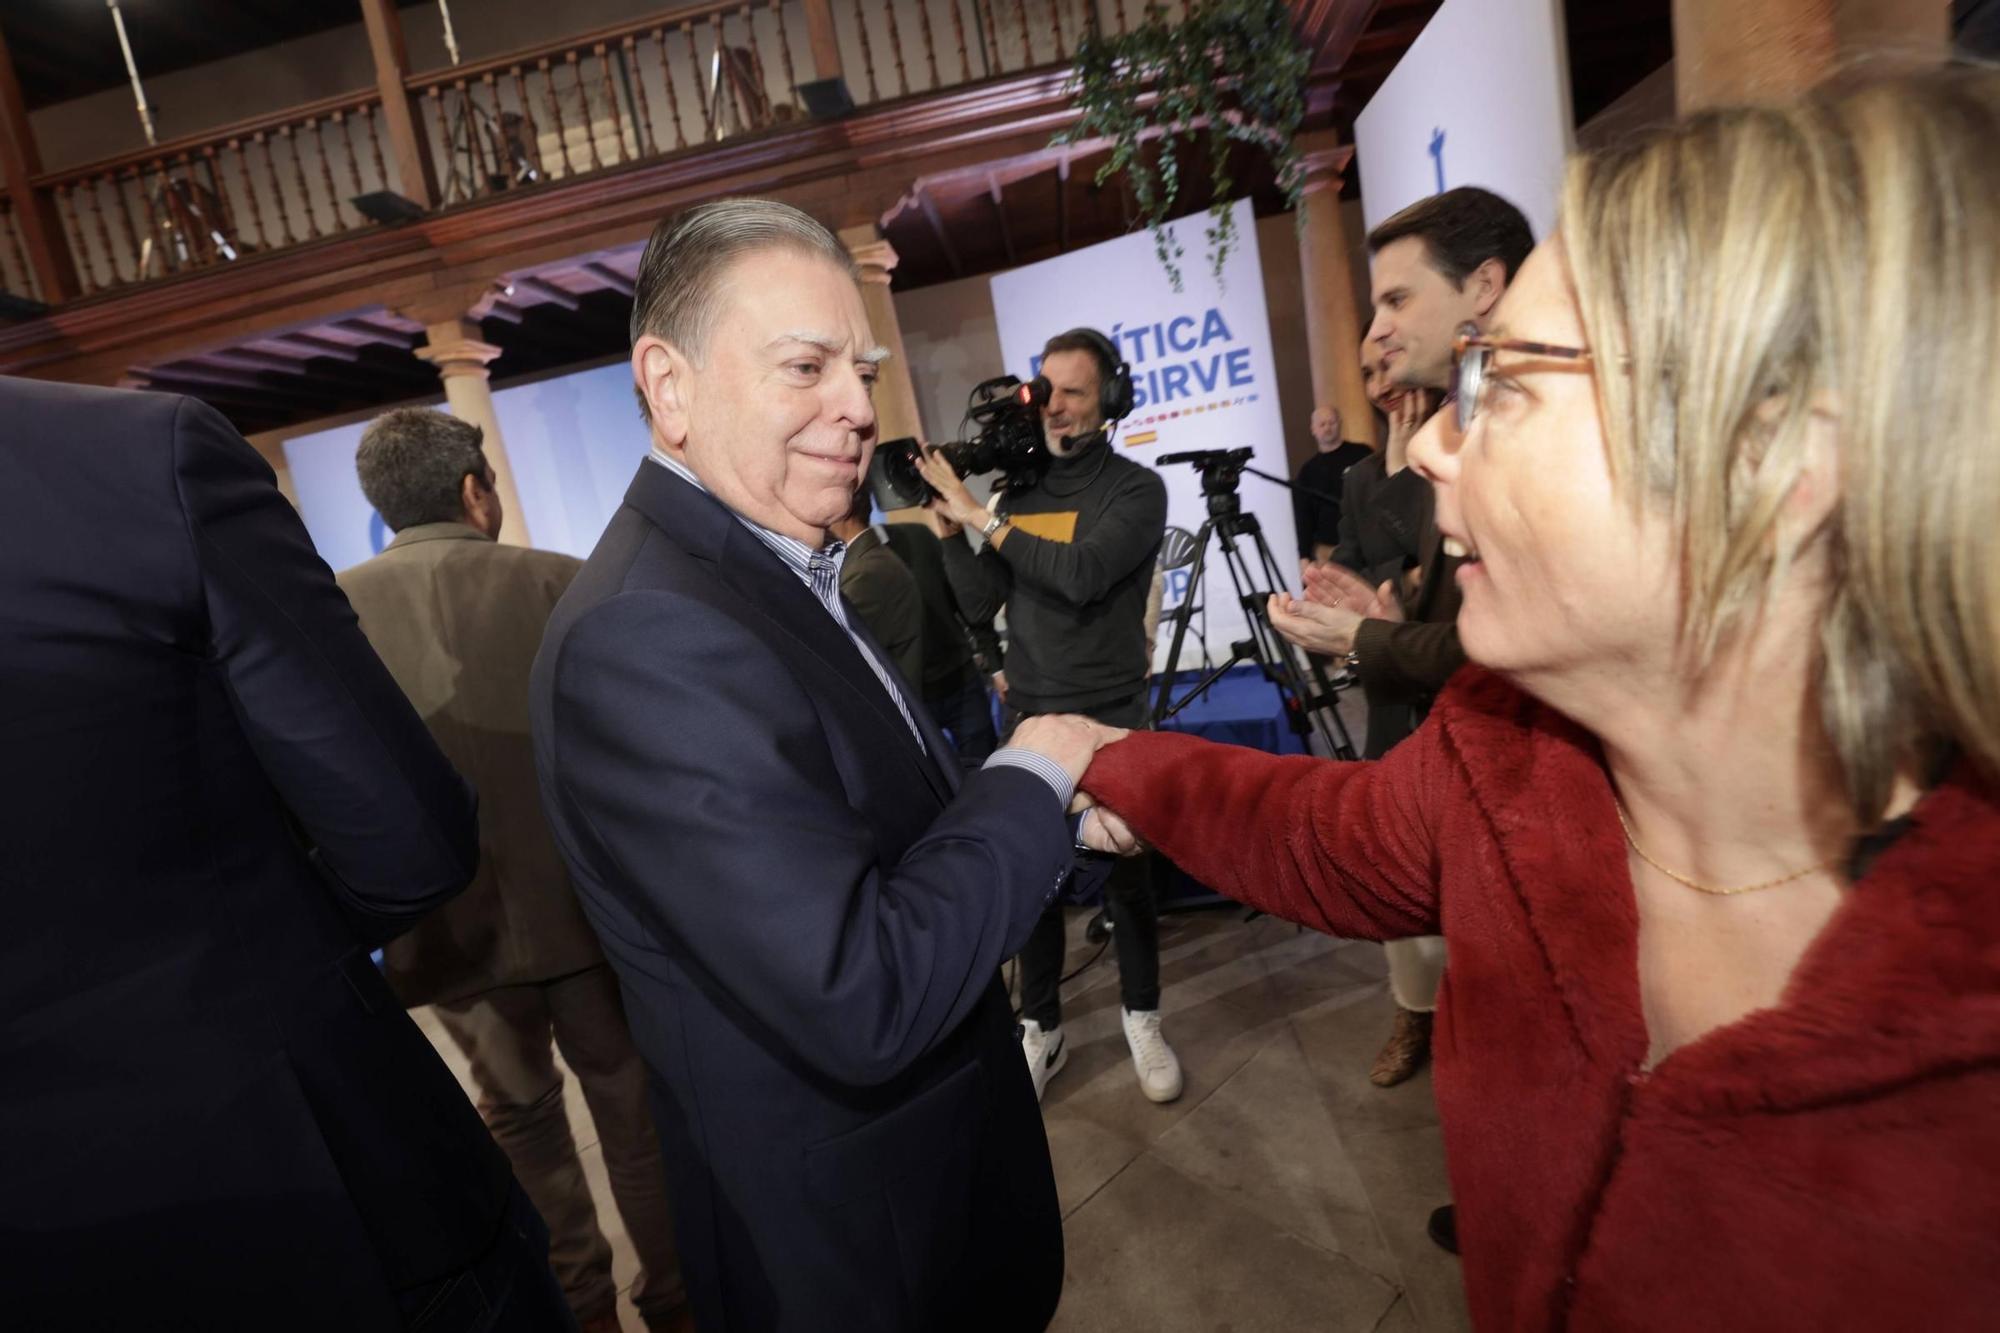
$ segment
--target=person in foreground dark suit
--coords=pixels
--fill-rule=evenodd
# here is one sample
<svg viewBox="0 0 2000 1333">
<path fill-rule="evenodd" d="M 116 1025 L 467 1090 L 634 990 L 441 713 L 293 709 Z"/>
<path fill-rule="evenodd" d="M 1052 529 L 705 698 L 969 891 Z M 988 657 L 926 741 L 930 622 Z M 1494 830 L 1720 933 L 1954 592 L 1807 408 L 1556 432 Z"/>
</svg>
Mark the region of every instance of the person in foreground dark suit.
<svg viewBox="0 0 2000 1333">
<path fill-rule="evenodd" d="M 369 954 L 460 890 L 476 869 L 475 801 L 374 654 L 266 464 L 214 410 L 179 397 L 0 378 L 0 768 L 10 776 L 0 815 L 0 1071 L 0 1323 L 23 1329 L 541 1330 L 573 1327 L 546 1264 L 546 1234 L 470 1104 L 376 970 Z"/>
<path fill-rule="evenodd" d="M 654 445 L 600 542 L 553 615 L 532 679 L 533 728 L 545 802 L 583 903 L 624 986 L 632 1029 L 651 1070 L 684 1271 L 697 1324 L 706 1331 L 1038 1330 L 1051 1318 L 1062 1284 L 1061 1226 L 1046 1142 L 999 973 L 1072 869 L 1073 832 L 1065 814 L 1089 731 L 1073 718 L 1032 725 L 961 784 L 951 749 L 836 592 L 844 547 L 828 535 L 866 476 L 877 429 L 870 395 L 878 361 L 851 260 L 827 229 L 792 207 L 758 200 L 716 200 L 666 220 L 653 235 L 636 279 L 632 366 Z"/>
</svg>

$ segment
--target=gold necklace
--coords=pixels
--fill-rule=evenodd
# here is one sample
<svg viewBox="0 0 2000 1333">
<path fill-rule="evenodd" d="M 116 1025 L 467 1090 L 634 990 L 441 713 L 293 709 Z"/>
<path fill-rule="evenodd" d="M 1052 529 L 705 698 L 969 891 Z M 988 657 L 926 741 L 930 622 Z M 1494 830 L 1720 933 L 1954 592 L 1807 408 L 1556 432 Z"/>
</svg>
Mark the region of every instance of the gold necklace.
<svg viewBox="0 0 2000 1333">
<path fill-rule="evenodd" d="M 1713 896 L 1733 896 L 1781 886 L 1835 865 L 1841 858 L 1837 856 L 1771 880 L 1740 887 L 1718 888 L 1700 883 L 1663 865 L 1646 852 L 1637 842 L 1623 806 L 1622 800 L 1614 795 L 1614 806 L 1625 838 L 1632 851 L 1649 866 L 1671 879 L 1691 889 Z"/>
</svg>

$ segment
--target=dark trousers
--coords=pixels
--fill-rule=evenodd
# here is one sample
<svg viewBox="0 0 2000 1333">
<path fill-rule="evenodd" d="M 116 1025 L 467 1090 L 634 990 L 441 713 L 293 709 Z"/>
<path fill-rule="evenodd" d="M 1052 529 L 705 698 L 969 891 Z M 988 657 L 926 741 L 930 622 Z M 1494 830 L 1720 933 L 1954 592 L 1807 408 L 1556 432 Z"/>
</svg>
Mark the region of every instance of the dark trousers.
<svg viewBox="0 0 2000 1333">
<path fill-rule="evenodd" d="M 989 696 L 983 679 L 976 670 L 968 670 L 956 688 L 947 688 L 934 695 L 927 695 L 925 701 L 933 719 L 951 740 L 963 770 L 968 773 L 977 770 L 997 747 Z"/>
<path fill-rule="evenodd" d="M 1122 858 L 1110 872 L 1105 888 L 1106 906 L 1120 973 L 1121 1001 L 1126 1009 L 1140 1012 L 1159 1008 L 1158 912 L 1150 857 Z M 1061 1023 L 1060 983 L 1066 952 L 1065 916 L 1059 901 L 1042 914 L 1020 955 L 1022 1014 L 1048 1031 Z M 1147 718 L 1147 696 L 1143 690 L 1131 699 L 1080 711 L 1095 720 L 1117 727 L 1142 728 Z M 1008 735 L 1026 714 L 1010 706 L 1006 714 Z"/>
<path fill-rule="evenodd" d="M 411 1333 L 574 1333 L 576 1324 L 562 1290 L 548 1266 L 548 1231 L 519 1184 L 512 1187 L 499 1231 L 486 1254 L 471 1267 L 455 1275 L 400 1294 L 400 1298 Z"/>
</svg>

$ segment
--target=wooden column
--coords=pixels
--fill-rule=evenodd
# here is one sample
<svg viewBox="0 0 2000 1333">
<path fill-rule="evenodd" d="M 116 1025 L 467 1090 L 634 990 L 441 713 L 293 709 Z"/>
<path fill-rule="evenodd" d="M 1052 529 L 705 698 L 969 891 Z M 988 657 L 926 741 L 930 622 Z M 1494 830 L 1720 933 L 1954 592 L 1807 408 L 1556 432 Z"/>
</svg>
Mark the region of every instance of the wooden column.
<svg viewBox="0 0 2000 1333">
<path fill-rule="evenodd" d="M 1950 4 L 1945 0 L 1673 0 L 1673 18 L 1677 104 L 1681 112 L 1729 102 L 1770 101 L 1792 96 L 1872 53 L 1917 60 L 1943 59 L 1950 47 Z"/>
<path fill-rule="evenodd" d="M 448 405 L 454 416 L 482 427 L 484 454 L 495 475 L 495 486 L 505 512 L 499 541 L 524 547 L 531 544 L 528 526 L 490 391 L 488 364 L 502 353 L 500 348 L 480 340 L 478 324 L 463 316 L 426 325 L 426 345 L 413 350 L 416 356 L 434 366 L 441 377 Z"/>
<path fill-rule="evenodd" d="M 831 0 L 803 0 L 803 7 L 807 23 L 814 65 L 818 78 L 823 79 L 842 76 L 842 65 L 838 38 L 833 18 Z"/>
<path fill-rule="evenodd" d="M 0 33 L 0 179 L 8 188 L 24 248 L 40 288 L 39 298 L 52 305 L 75 298 L 80 290 L 76 269 L 52 197 L 30 185 L 42 170 L 39 154 L 3 33 Z"/>
<path fill-rule="evenodd" d="M 891 273 L 900 258 L 875 224 L 845 228 L 838 234 L 861 269 L 861 289 L 873 339 L 892 354 L 881 368 L 874 397 L 878 421 L 878 441 L 912 436 L 925 439 L 916 397 L 890 289 Z"/>
<path fill-rule="evenodd" d="M 1353 147 L 1340 145 L 1332 131 L 1318 131 L 1298 137 L 1306 172 L 1301 208 L 1304 215 L 1300 249 L 1306 327 L 1315 407 L 1331 404 L 1341 412 L 1345 438 L 1375 444 L 1375 416 L 1367 399 L 1359 361 L 1361 341 L 1360 301 L 1353 285 L 1350 251 L 1340 200 L 1344 172 L 1353 155 Z"/>
<path fill-rule="evenodd" d="M 426 140 L 421 131 L 404 81 L 408 73 L 408 61 L 400 18 L 394 0 L 360 0 L 363 13 L 400 193 L 426 210 L 435 206 L 439 194 Z"/>
</svg>

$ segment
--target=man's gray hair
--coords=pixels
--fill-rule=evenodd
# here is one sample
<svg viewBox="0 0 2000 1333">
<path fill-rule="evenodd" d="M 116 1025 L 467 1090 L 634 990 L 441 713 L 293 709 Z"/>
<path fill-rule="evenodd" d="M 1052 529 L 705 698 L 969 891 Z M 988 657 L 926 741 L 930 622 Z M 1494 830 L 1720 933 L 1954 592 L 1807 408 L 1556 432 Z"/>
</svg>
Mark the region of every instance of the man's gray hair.
<svg viewBox="0 0 2000 1333">
<path fill-rule="evenodd" d="M 849 252 L 827 227 L 799 209 L 777 201 L 749 198 L 726 198 L 700 204 L 663 220 L 656 228 L 643 255 L 636 278 L 630 334 L 632 344 L 649 335 L 665 340 L 696 365 L 701 365 L 717 315 L 716 289 L 732 264 L 751 253 L 774 248 L 790 249 L 828 261 L 858 280 L 858 270 Z M 641 415 L 651 417 L 642 391 L 639 396 Z"/>
<path fill-rule="evenodd" d="M 487 464 L 482 451 L 483 431 L 479 426 L 432 408 L 397 408 L 376 418 L 365 428 L 356 455 L 356 468 L 363 494 L 393 532 L 410 526 L 463 520 L 462 481 L 469 474 L 485 479 Z"/>
</svg>

